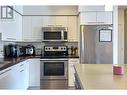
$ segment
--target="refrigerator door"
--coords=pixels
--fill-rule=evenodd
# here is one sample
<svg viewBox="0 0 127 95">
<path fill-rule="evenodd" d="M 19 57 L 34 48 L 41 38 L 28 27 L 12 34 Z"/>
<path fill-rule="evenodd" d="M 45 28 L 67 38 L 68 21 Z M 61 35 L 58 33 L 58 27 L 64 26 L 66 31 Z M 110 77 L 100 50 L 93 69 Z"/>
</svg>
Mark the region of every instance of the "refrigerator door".
<svg viewBox="0 0 127 95">
<path fill-rule="evenodd" d="M 80 28 L 80 63 L 83 64 L 84 62 L 84 56 L 85 58 L 84 51 L 85 53 L 84 48 L 84 27 L 86 26 L 81 25 Z"/>
<path fill-rule="evenodd" d="M 81 25 L 80 28 L 80 63 L 83 64 L 112 64 L 112 42 L 100 42 L 99 39 L 99 30 L 104 28 L 107 29 L 110 27 L 107 25 L 100 26 L 92 25 Z"/>
<path fill-rule="evenodd" d="M 82 64 L 86 64 L 84 63 L 89 64 L 95 64 L 96 62 L 96 53 L 95 55 L 96 51 L 95 50 L 96 48 L 95 45 L 96 47 L 95 42 L 96 37 L 95 39 L 96 35 L 96 26 L 82 26 L 80 27 L 81 31 L 80 30 L 81 37 L 80 44 L 80 48 L 81 52 L 80 50 L 81 54 L 80 57 L 81 57 L 80 61 Z"/>
</svg>

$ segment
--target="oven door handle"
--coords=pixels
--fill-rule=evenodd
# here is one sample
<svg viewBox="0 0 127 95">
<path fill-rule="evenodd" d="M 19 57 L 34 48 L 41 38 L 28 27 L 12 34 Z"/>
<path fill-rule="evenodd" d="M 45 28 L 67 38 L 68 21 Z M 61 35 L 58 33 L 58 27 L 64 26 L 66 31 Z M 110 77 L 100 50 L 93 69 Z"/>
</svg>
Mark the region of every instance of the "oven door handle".
<svg viewBox="0 0 127 95">
<path fill-rule="evenodd" d="M 40 59 L 40 61 L 68 61 L 68 59 Z"/>
</svg>

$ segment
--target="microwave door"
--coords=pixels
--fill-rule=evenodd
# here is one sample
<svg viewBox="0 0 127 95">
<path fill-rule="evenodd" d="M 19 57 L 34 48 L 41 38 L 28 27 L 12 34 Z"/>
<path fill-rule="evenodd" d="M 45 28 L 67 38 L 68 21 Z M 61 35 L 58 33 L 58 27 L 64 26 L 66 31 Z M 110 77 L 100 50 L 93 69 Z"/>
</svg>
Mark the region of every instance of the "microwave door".
<svg viewBox="0 0 127 95">
<path fill-rule="evenodd" d="M 61 40 L 61 32 L 56 31 L 58 32 L 47 32 L 49 31 L 43 33 L 44 36 L 43 37 L 44 42 L 45 41 L 56 41 L 59 40 L 57 41 Z"/>
</svg>

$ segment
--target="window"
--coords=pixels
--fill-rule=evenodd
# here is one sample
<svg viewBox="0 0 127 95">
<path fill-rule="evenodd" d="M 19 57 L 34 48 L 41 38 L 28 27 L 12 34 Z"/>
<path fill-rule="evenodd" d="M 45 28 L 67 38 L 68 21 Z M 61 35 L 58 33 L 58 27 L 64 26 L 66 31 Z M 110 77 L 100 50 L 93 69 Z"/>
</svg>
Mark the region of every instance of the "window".
<svg viewBox="0 0 127 95">
<path fill-rule="evenodd" d="M 13 19 L 13 6 L 1 6 L 1 19 Z"/>
</svg>

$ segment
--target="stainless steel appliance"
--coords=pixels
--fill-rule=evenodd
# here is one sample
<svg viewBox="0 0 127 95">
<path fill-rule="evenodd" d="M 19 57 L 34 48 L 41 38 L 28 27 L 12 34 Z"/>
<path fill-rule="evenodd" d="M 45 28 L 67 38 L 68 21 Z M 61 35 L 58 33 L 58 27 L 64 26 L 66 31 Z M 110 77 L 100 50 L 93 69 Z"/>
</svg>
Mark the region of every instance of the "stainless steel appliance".
<svg viewBox="0 0 127 95">
<path fill-rule="evenodd" d="M 16 45 L 12 44 L 7 44 L 9 45 L 5 45 L 4 48 L 4 56 L 8 58 L 18 57 L 17 56 L 17 54 Z"/>
<path fill-rule="evenodd" d="M 40 74 L 41 72 L 41 79 L 67 79 L 68 77 L 68 69 L 67 71 L 68 65 L 68 59 L 62 59 L 64 58 L 56 59 L 58 58 L 54 59 L 56 58 L 52 59 L 45 59 L 41 61 L 40 70 L 41 70 Z"/>
<path fill-rule="evenodd" d="M 4 56 L 7 58 L 13 58 L 18 57 L 24 55 L 23 47 L 19 45 L 11 44 L 7 44 L 9 45 L 5 45 L 4 48 Z"/>
<path fill-rule="evenodd" d="M 42 48 L 35 48 L 35 55 L 40 56 L 41 56 L 43 52 Z"/>
<path fill-rule="evenodd" d="M 51 26 L 53 27 L 42 27 L 42 41 L 67 41 L 68 33 L 67 32 L 67 28 L 66 27 L 62 27 L 54 26 L 56 27 Z"/>
<path fill-rule="evenodd" d="M 112 25 L 81 25 L 80 28 L 80 63 L 85 64 L 104 64 L 109 63 L 107 64 L 111 63 L 112 65 L 113 59 L 113 48 L 112 50 L 113 46 L 112 41 L 108 42 L 110 41 L 105 42 L 107 41 L 103 42 L 99 41 L 100 37 L 100 30 L 107 30 L 111 29 L 112 31 Z M 106 34 L 107 37 L 105 38 L 108 38 L 113 35 L 108 35 Z"/>
<path fill-rule="evenodd" d="M 43 54 L 41 61 L 42 59 L 40 67 L 41 73 L 41 79 L 67 79 L 68 77 L 68 59 L 66 57 L 67 53 L 68 55 L 67 48 L 66 46 L 45 46 L 44 49 L 44 56 Z"/>
<path fill-rule="evenodd" d="M 17 57 L 20 56 L 26 55 L 25 54 L 24 47 L 20 45 L 16 45 L 17 53 Z"/>
<path fill-rule="evenodd" d="M 32 45 L 28 45 L 26 46 L 25 47 L 25 54 L 28 55 L 35 55 L 35 47 Z"/>
</svg>

